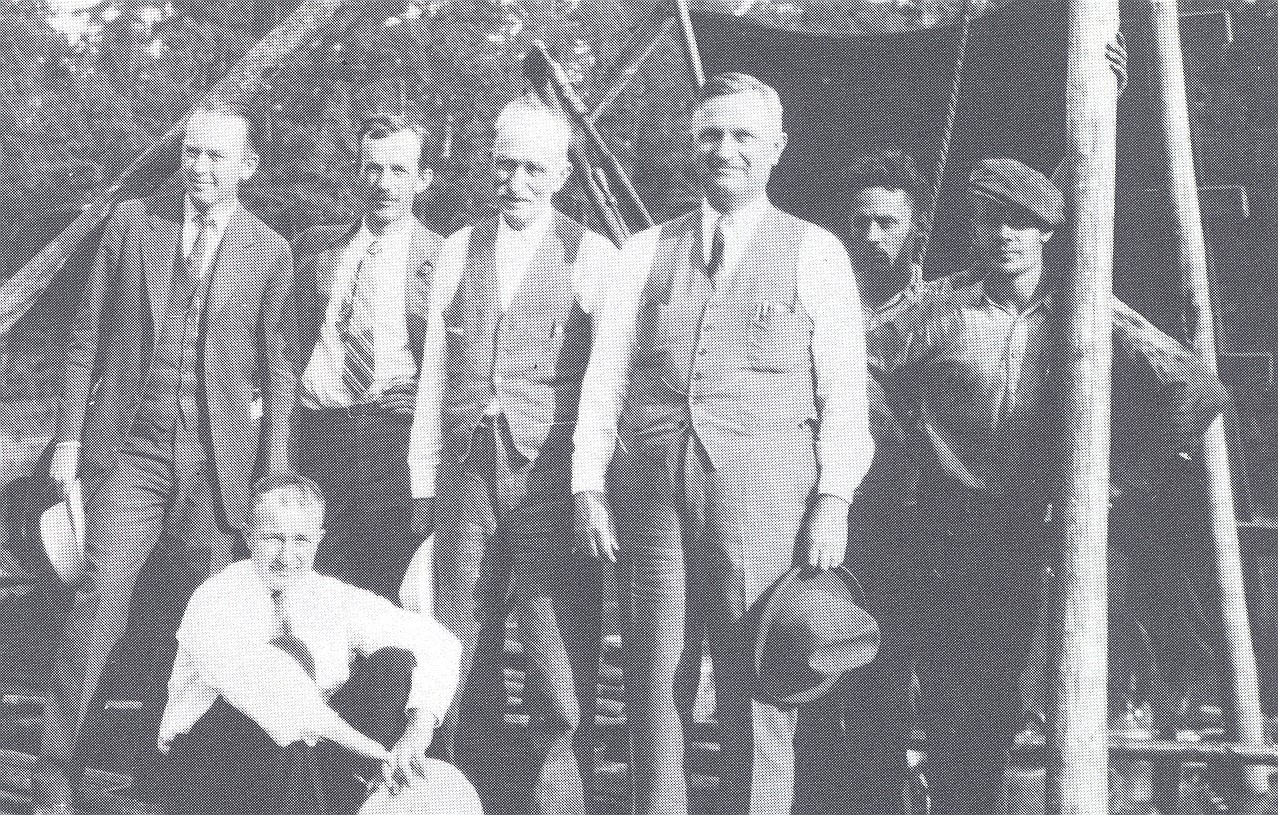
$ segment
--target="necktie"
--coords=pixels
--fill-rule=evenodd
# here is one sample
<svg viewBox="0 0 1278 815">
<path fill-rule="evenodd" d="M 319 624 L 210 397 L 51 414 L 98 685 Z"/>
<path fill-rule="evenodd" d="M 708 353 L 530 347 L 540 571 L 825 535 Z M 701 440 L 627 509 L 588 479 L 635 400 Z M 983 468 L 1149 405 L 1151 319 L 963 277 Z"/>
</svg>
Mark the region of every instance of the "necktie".
<svg viewBox="0 0 1278 815">
<path fill-rule="evenodd" d="M 204 261 L 207 248 L 208 233 L 211 220 L 206 214 L 197 218 L 197 234 L 191 250 L 186 259 L 188 280 L 193 283 L 198 283 L 202 278 L 205 265 Z"/>
<path fill-rule="evenodd" d="M 725 237 L 724 232 L 726 216 L 721 215 L 717 220 L 712 242 L 710 255 L 706 270 L 707 276 L 712 282 L 721 270 L 724 262 L 725 248 Z"/>
<path fill-rule="evenodd" d="M 271 592 L 272 599 L 274 603 L 275 619 L 275 626 L 279 637 L 289 637 L 293 635 L 291 624 L 288 618 L 284 604 L 283 591 L 278 589 Z"/>
<path fill-rule="evenodd" d="M 368 260 L 377 254 L 380 245 L 375 241 L 369 247 L 367 252 L 357 268 L 350 293 L 345 302 L 339 324 L 339 330 L 345 349 L 343 372 L 343 382 L 358 403 L 365 400 L 374 382 L 375 362 L 373 339 L 371 328 L 373 308 L 366 285 L 361 285 Z"/>
</svg>

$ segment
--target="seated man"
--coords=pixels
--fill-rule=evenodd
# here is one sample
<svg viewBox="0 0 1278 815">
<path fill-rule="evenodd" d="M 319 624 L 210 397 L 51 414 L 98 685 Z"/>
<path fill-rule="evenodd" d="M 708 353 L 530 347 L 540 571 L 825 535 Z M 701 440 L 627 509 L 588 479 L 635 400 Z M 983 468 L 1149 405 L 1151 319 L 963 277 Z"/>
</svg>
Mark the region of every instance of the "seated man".
<svg viewBox="0 0 1278 815">
<path fill-rule="evenodd" d="M 254 488 L 247 538 L 251 559 L 233 564 L 201 585 L 192 597 L 177 634 L 178 650 L 159 736 L 161 796 L 173 813 L 354 812 L 366 794 L 365 779 L 381 780 L 394 790 L 426 774 L 423 759 L 436 727 L 449 708 L 457 682 L 461 645 L 431 617 L 408 612 L 380 597 L 313 571 L 313 559 L 323 533 L 324 501 L 317 485 L 302 476 L 277 473 L 262 478 Z M 352 670 L 351 654 L 363 656 Z"/>
</svg>

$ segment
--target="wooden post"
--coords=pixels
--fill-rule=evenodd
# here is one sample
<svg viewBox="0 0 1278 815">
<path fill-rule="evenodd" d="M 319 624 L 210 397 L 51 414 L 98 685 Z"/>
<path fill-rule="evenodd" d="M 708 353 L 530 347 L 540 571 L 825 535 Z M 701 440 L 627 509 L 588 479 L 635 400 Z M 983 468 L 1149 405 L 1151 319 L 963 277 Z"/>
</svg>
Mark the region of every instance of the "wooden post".
<svg viewBox="0 0 1278 815">
<path fill-rule="evenodd" d="M 6 334 L 36 300 L 56 273 L 76 251 L 82 242 L 105 221 L 115 203 L 131 185 L 172 171 L 164 162 L 173 161 L 186 119 L 185 115 L 165 135 L 136 158 L 110 188 L 96 196 L 66 229 L 0 287 L 0 336 Z M 234 105 L 248 105 L 265 89 L 268 78 L 291 57 L 308 46 L 351 0 L 303 0 L 297 9 L 246 54 L 210 92 Z"/>
<path fill-rule="evenodd" d="M 695 33 L 691 19 L 688 0 L 674 0 L 676 16 L 679 20 L 680 30 L 686 54 L 696 87 L 700 89 L 705 86 L 706 78 Z"/>
<path fill-rule="evenodd" d="M 1217 362 L 1206 251 L 1193 159 L 1177 0 L 1150 0 L 1153 66 L 1166 166 L 1171 218 L 1179 260 L 1188 334 L 1191 346 L 1211 371 L 1216 372 Z M 1229 652 L 1238 741 L 1243 747 L 1258 748 L 1265 746 L 1264 723 L 1258 696 L 1258 675 L 1246 600 L 1229 458 L 1227 454 L 1223 416 L 1212 423 L 1203 440 L 1202 461 L 1208 486 L 1208 510 L 1215 551 L 1225 637 Z M 1267 788 L 1267 769 L 1254 767 L 1245 774 L 1251 791 L 1262 794 Z"/>
<path fill-rule="evenodd" d="M 1068 53 L 1066 100 L 1069 182 L 1064 188 L 1073 250 L 1062 290 L 1056 369 L 1060 372 L 1062 451 L 1059 483 L 1050 524 L 1058 545 L 1059 587 L 1053 632 L 1059 658 L 1051 675 L 1046 752 L 1046 812 L 1051 815 L 1108 815 L 1107 732 L 1107 523 L 1108 519 L 1112 318 L 1112 268 L 1114 209 L 1116 80 L 1104 57 L 1105 44 L 1114 38 L 1118 25 L 1118 5 L 1110 0 L 1071 0 L 1067 3 Z"/>
</svg>

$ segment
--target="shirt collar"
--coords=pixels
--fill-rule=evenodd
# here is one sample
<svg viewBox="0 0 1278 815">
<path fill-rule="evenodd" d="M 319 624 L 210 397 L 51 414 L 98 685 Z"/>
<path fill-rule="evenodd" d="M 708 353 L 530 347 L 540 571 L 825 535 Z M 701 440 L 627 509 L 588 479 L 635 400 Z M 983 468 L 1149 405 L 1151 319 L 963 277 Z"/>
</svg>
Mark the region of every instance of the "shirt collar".
<svg viewBox="0 0 1278 815">
<path fill-rule="evenodd" d="M 239 206 L 238 198 L 230 200 L 232 201 L 210 208 L 206 214 L 214 229 L 224 229 L 231 216 Z M 199 214 L 189 194 L 185 194 L 184 199 L 184 218 L 186 223 L 193 224 L 197 222 Z"/>
<path fill-rule="evenodd" d="M 983 304 L 1007 313 L 1013 313 L 1003 305 L 991 298 L 987 290 L 987 279 L 983 278 L 976 284 L 979 288 L 980 300 Z M 1020 315 L 1028 315 L 1037 311 L 1050 307 L 1052 295 L 1050 290 L 1036 299 L 1029 307 L 1022 311 Z"/>
<path fill-rule="evenodd" d="M 505 241 L 515 241 L 526 246 L 535 246 L 540 244 L 553 218 L 553 210 L 549 208 L 527 224 L 522 230 L 516 230 L 510 227 L 505 218 L 499 212 L 498 217 L 498 240 Z"/>
<path fill-rule="evenodd" d="M 407 214 L 396 221 L 387 225 L 382 231 L 381 236 L 374 236 L 367 224 L 366 220 L 361 221 L 360 229 L 352 243 L 357 242 L 367 245 L 376 240 L 382 243 L 396 243 L 407 239 L 415 225 L 415 215 Z"/>
<path fill-rule="evenodd" d="M 729 217 L 729 228 L 734 235 L 746 235 L 751 234 L 762 216 L 772 208 L 770 200 L 765 196 L 760 196 L 757 200 L 731 213 Z M 722 214 L 712 206 L 703 198 L 701 202 L 701 219 L 703 230 L 707 233 L 711 231 Z"/>
</svg>

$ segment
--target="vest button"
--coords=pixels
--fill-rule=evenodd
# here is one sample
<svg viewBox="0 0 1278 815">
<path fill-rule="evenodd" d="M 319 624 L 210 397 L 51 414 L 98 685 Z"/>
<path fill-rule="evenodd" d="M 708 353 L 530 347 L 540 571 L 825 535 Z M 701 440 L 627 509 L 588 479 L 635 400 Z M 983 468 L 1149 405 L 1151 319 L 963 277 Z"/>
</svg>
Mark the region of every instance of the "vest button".
<svg viewBox="0 0 1278 815">
<path fill-rule="evenodd" d="M 707 353 L 707 349 L 705 347 L 701 347 L 698 351 L 699 356 L 700 355 L 704 355 Z"/>
<path fill-rule="evenodd" d="M 701 380 L 703 377 L 701 372 L 699 371 L 693 373 L 693 379 L 696 380 Z"/>
</svg>

